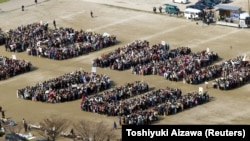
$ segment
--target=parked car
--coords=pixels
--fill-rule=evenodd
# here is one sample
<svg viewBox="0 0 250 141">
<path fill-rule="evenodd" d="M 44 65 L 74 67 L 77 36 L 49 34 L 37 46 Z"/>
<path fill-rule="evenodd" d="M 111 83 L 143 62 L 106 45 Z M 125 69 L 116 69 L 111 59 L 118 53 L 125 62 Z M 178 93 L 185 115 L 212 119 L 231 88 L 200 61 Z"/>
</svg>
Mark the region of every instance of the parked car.
<svg viewBox="0 0 250 141">
<path fill-rule="evenodd" d="M 203 9 L 207 8 L 205 5 L 201 4 L 193 4 L 195 5 L 190 5 L 186 6 L 186 8 L 190 8 L 197 9 L 203 11 Z"/>
<path fill-rule="evenodd" d="M 177 6 L 169 4 L 164 4 L 165 8 L 165 12 L 168 14 L 172 14 L 177 15 L 180 13 L 180 10 Z"/>
<path fill-rule="evenodd" d="M 205 0 L 201 0 L 197 2 L 196 1 L 195 5 L 205 6 L 206 8 L 210 8 L 210 9 L 214 7 L 216 4 L 212 3 L 211 1 Z"/>
<path fill-rule="evenodd" d="M 202 12 L 201 10 L 192 8 L 186 8 L 184 12 L 184 17 L 187 19 L 192 19 L 199 20 L 201 17 L 200 16 Z"/>
<path fill-rule="evenodd" d="M 15 133 L 9 133 L 5 135 L 5 140 L 8 141 L 29 141 L 24 137 L 23 137 Z"/>
</svg>

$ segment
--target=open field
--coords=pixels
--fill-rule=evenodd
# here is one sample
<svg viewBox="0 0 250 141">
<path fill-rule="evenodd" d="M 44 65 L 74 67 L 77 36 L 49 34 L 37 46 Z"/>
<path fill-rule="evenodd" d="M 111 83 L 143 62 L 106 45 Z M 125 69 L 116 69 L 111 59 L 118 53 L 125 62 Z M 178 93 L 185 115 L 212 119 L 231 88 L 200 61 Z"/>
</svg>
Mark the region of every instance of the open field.
<svg viewBox="0 0 250 141">
<path fill-rule="evenodd" d="M 151 45 L 166 41 L 173 49 L 182 46 L 190 47 L 193 52 L 209 49 L 218 53 L 222 61 L 241 55 L 245 54 L 249 56 L 250 52 L 249 47 L 249 42 L 250 30 L 228 27 L 212 25 L 208 26 L 200 22 L 197 26 L 196 22 L 187 20 L 182 18 L 171 17 L 164 14 L 156 14 L 152 13 L 152 5 L 156 6 L 165 1 L 159 0 L 149 0 L 145 4 L 141 0 L 134 4 L 132 0 L 125 1 L 101 0 L 51 0 L 39 2 L 36 7 L 33 2 L 26 0 L 23 1 L 26 6 L 23 13 L 20 8 L 21 3 L 17 0 L 11 0 L 8 2 L 4 3 L 4 7 L 0 7 L 0 18 L 1 19 L 0 26 L 4 31 L 18 26 L 41 21 L 49 21 L 49 28 L 53 28 L 52 22 L 54 18 L 57 22 L 57 26 L 64 27 L 71 27 L 75 29 L 91 30 L 98 33 L 102 33 L 106 32 L 117 36 L 119 44 L 109 48 L 80 57 L 62 61 L 56 61 L 38 57 L 28 56 L 26 52 L 20 53 L 6 52 L 4 46 L 0 46 L 0 55 L 10 57 L 14 54 L 20 59 L 30 60 L 36 69 L 34 71 L 5 80 L 0 82 L 0 104 L 6 112 L 6 116 L 20 122 L 24 117 L 28 122 L 37 123 L 42 119 L 52 114 L 56 114 L 73 121 L 85 119 L 95 121 L 103 121 L 112 127 L 114 119 L 118 122 L 117 117 L 108 117 L 91 113 L 87 113 L 80 110 L 80 100 L 58 104 L 49 104 L 22 100 L 16 98 L 16 90 L 35 83 L 59 76 L 72 71 L 82 68 L 87 71 L 91 71 L 91 62 L 96 57 L 139 39 L 149 41 Z M 208 91 L 212 98 L 211 102 L 182 112 L 172 116 L 167 116 L 157 124 L 250 124 L 250 96 L 250 86 L 248 84 L 236 89 L 228 91 L 222 91 L 212 88 L 210 81 Z M 204 88 L 205 84 L 197 85 L 186 85 L 181 82 L 171 82 L 164 79 L 163 77 L 154 75 L 146 76 L 133 75 L 130 70 L 122 72 L 111 70 L 108 68 L 97 68 L 97 73 L 108 74 L 117 86 L 137 80 L 142 80 L 149 83 L 149 86 L 154 88 L 177 87 L 182 89 L 183 93 L 194 91 L 198 91 L 199 86 Z M 89 12 L 93 10 L 95 18 L 91 18 Z M 245 6 L 244 2 L 237 0 L 236 5 L 241 4 Z M 117 134 L 121 136 L 121 130 L 117 130 Z M 8 7 L 14 3 L 18 4 L 13 7 Z"/>
</svg>

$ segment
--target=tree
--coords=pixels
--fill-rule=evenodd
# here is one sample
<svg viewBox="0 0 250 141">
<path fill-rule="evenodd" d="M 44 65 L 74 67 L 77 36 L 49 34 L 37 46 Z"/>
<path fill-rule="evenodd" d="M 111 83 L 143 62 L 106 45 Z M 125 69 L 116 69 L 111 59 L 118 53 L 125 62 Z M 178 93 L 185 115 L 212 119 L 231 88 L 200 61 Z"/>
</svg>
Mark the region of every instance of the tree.
<svg viewBox="0 0 250 141">
<path fill-rule="evenodd" d="M 95 123 L 87 121 L 82 120 L 78 122 L 73 124 L 73 126 L 76 131 L 81 137 L 84 141 L 86 140 L 87 141 L 110 141 L 110 140 L 115 138 L 116 137 L 113 131 L 112 132 L 112 128 L 107 128 L 107 127 L 103 122 L 99 122 Z"/>
<path fill-rule="evenodd" d="M 3 133 L 0 129 L 0 138 L 2 134 L 3 137 L 3 135 L 11 133 L 9 134 L 12 134 L 21 133 L 22 129 L 22 124 L 16 124 L 13 120 L 13 124 L 11 125 L 10 126 L 8 122 L 10 121 L 5 121 L 6 123 L 0 125 L 4 128 L 4 132 Z M 12 120 L 11 121 L 12 123 Z"/>
<path fill-rule="evenodd" d="M 43 119 L 40 123 L 42 129 L 39 134 L 43 136 L 44 137 L 51 139 L 53 141 L 54 141 L 60 137 L 61 132 L 64 132 L 68 127 L 70 123 L 70 121 L 66 119 L 64 119 L 55 115 L 54 115 L 49 118 L 47 118 Z"/>
</svg>

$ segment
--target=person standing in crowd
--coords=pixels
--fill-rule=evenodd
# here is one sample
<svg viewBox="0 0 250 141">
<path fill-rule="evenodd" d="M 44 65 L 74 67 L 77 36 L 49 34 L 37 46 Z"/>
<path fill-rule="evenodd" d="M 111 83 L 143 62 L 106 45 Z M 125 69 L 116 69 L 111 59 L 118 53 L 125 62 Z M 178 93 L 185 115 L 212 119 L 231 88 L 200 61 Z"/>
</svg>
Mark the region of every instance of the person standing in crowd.
<svg viewBox="0 0 250 141">
<path fill-rule="evenodd" d="M 24 11 L 24 5 L 21 6 L 22 11 Z"/>
<path fill-rule="evenodd" d="M 53 23 L 55 30 L 56 28 L 56 22 L 54 18 Z"/>
<path fill-rule="evenodd" d="M 117 129 L 117 125 L 115 121 L 114 120 L 113 129 Z"/>
<path fill-rule="evenodd" d="M 162 13 L 162 7 L 160 6 L 159 8 L 159 12 Z"/>
<path fill-rule="evenodd" d="M 23 117 L 22 122 L 24 124 L 26 122 L 24 118 Z"/>
<path fill-rule="evenodd" d="M 119 125 L 122 126 L 121 116 L 119 115 L 118 117 L 119 121 Z"/>
<path fill-rule="evenodd" d="M 36 7 L 38 2 L 37 0 L 36 0 L 35 1 Z"/>
<path fill-rule="evenodd" d="M 28 129 L 28 127 L 27 123 L 24 118 L 22 119 L 24 120 L 22 120 L 25 131 L 26 133 Z"/>
<path fill-rule="evenodd" d="M 74 139 L 75 137 L 75 135 L 73 127 L 70 132 L 71 135 Z"/>
<path fill-rule="evenodd" d="M 5 111 L 4 110 L 0 111 L 2 112 L 2 118 L 5 119 Z"/>
<path fill-rule="evenodd" d="M 93 13 L 94 12 L 90 11 L 91 18 L 93 18 Z"/>
<path fill-rule="evenodd" d="M 26 122 L 25 121 L 24 126 L 25 132 L 29 131 L 28 130 L 28 126 Z"/>
<path fill-rule="evenodd" d="M 153 7 L 153 12 L 156 13 L 156 7 Z"/>
</svg>

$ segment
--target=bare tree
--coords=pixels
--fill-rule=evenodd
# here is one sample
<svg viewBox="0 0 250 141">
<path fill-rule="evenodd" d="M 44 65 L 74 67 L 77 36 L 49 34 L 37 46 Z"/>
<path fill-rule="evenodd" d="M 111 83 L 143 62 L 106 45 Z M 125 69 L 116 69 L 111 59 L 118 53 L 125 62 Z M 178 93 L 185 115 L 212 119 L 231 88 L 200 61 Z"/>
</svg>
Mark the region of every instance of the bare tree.
<svg viewBox="0 0 250 141">
<path fill-rule="evenodd" d="M 86 140 L 87 141 L 91 140 L 94 141 L 110 141 L 110 140 L 115 138 L 116 137 L 111 127 L 110 130 L 103 122 L 99 122 L 95 123 L 87 121 L 83 121 L 83 120 L 73 124 L 73 126 L 77 132 L 81 137 L 84 141 Z"/>
<path fill-rule="evenodd" d="M 49 118 L 47 118 L 43 119 L 40 123 L 40 125 L 42 129 L 39 133 L 41 136 L 51 139 L 53 141 L 54 141 L 60 137 L 61 132 L 64 132 L 68 127 L 70 123 L 70 121 L 66 119 L 64 119 L 55 115 L 54 115 Z"/>
</svg>

